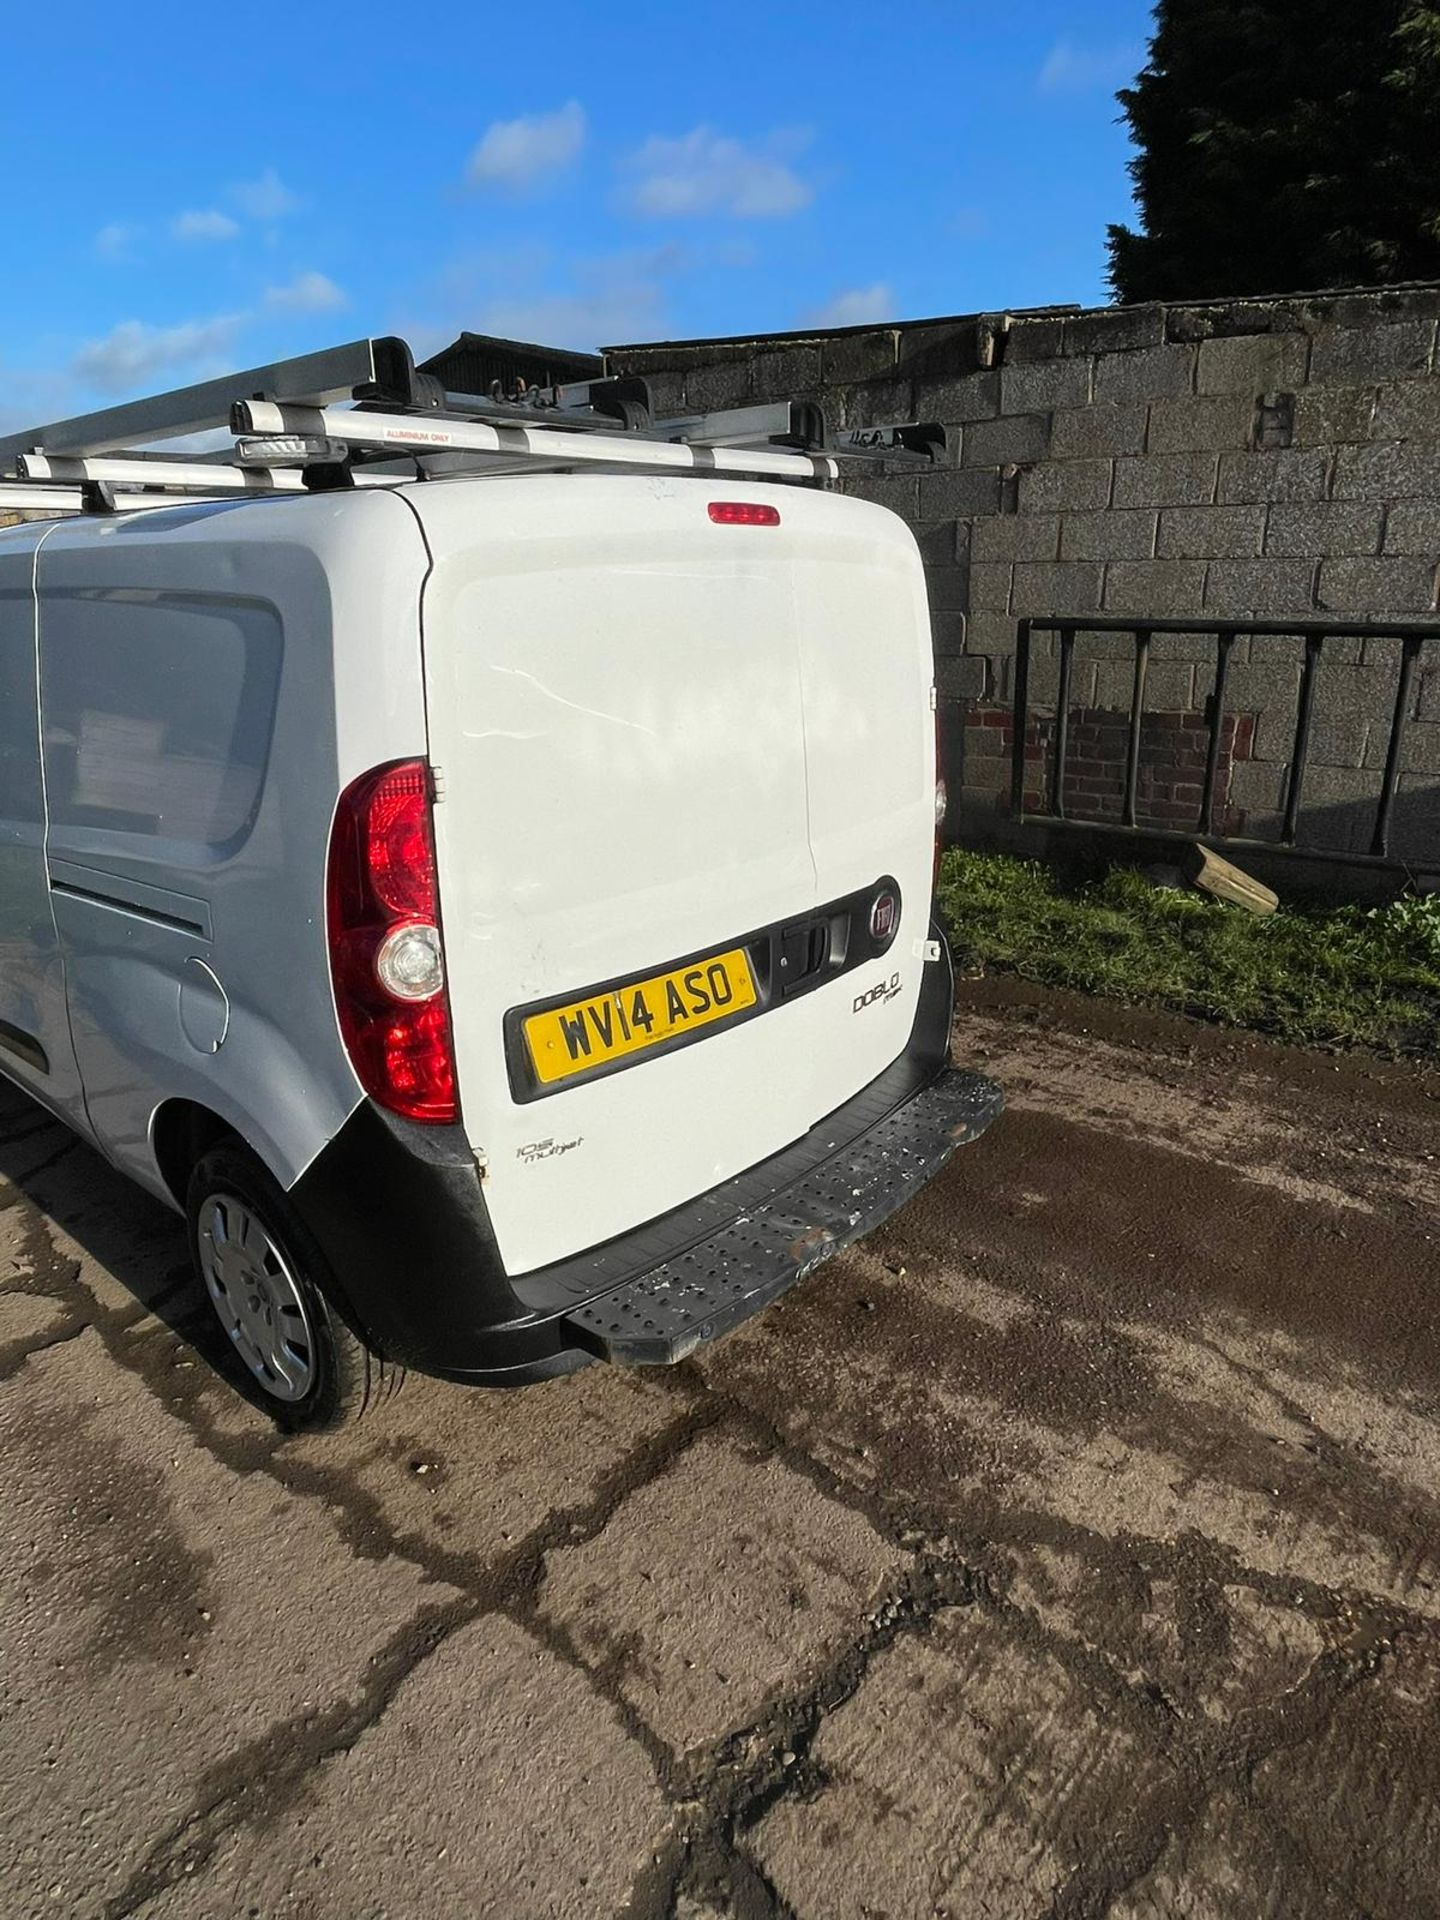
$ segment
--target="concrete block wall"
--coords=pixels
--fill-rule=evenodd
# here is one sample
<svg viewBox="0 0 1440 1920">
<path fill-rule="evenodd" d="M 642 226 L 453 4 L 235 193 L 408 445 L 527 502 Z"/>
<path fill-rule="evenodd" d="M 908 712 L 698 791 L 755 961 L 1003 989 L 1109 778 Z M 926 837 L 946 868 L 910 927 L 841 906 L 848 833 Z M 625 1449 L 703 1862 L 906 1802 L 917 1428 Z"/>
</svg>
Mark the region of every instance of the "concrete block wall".
<svg viewBox="0 0 1440 1920">
<path fill-rule="evenodd" d="M 929 579 L 949 764 L 961 832 L 1006 805 L 994 732 L 971 722 L 1012 698 L 1017 620 L 1037 616 L 1436 618 L 1440 553 L 1440 285 L 1259 301 L 982 315 L 804 336 L 611 348 L 609 368 L 646 376 L 660 408 L 678 411 L 792 397 L 814 399 L 840 427 L 904 418 L 940 419 L 950 435 L 944 466 L 860 474 L 845 485 L 902 513 L 917 532 Z M 1328 643 L 1317 698 L 1301 837 L 1338 848 L 1367 846 L 1393 712 L 1399 647 L 1390 641 Z M 1294 730 L 1302 651 L 1299 641 L 1255 639 L 1232 654 L 1229 705 L 1245 722 L 1246 756 L 1235 755 L 1224 800 L 1233 826 L 1260 837 L 1274 837 Z M 1396 822 L 1396 851 L 1440 868 L 1440 643 L 1430 644 L 1417 677 Z M 1204 707 L 1213 680 L 1214 644 L 1204 637 L 1156 647 L 1149 704 L 1189 722 Z M 1080 640 L 1074 696 L 1088 718 L 1129 708 L 1129 642 L 1095 634 Z M 1032 687 L 1042 710 L 1055 691 L 1049 643 L 1041 638 Z"/>
</svg>

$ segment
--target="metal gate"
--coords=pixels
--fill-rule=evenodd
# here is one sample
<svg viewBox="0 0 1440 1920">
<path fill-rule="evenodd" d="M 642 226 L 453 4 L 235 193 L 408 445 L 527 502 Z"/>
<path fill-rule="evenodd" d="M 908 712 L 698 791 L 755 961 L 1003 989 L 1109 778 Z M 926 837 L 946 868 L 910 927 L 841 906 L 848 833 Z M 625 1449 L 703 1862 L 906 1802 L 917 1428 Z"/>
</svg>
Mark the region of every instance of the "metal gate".
<svg viewBox="0 0 1440 1920">
<path fill-rule="evenodd" d="M 1422 646 L 1440 637 L 1440 623 L 1376 624 L 1291 619 L 1271 622 L 1188 619 L 1147 620 L 1085 616 L 1022 619 L 1019 623 L 1013 709 L 1012 812 L 1015 819 L 1067 824 L 1067 778 L 1077 636 L 1094 634 L 1128 635 L 1133 643 L 1133 674 L 1124 764 L 1121 818 L 1117 823 L 1085 818 L 1085 830 L 1171 838 L 1187 833 L 1237 846 L 1273 851 L 1278 847 L 1301 857 L 1358 860 L 1389 867 L 1401 865 L 1391 855 L 1392 825 Z M 1327 644 L 1354 639 L 1399 641 L 1400 658 L 1383 773 L 1368 852 L 1296 844 L 1309 760 L 1317 687 Z M 1227 690 L 1232 656 L 1240 639 L 1263 643 L 1273 652 L 1281 641 L 1303 642 L 1295 729 L 1285 781 L 1277 841 L 1226 832 L 1217 816 L 1217 782 L 1227 715 Z M 1214 683 L 1204 707 L 1207 743 L 1200 797 L 1193 824 L 1151 825 L 1140 822 L 1141 740 L 1153 643 L 1159 635 L 1213 638 L 1215 648 Z M 1032 663 L 1037 635 L 1055 635 L 1059 653 L 1052 740 L 1038 757 L 1032 738 Z M 1039 789 L 1031 783 L 1030 770 L 1039 757 L 1043 769 Z"/>
</svg>

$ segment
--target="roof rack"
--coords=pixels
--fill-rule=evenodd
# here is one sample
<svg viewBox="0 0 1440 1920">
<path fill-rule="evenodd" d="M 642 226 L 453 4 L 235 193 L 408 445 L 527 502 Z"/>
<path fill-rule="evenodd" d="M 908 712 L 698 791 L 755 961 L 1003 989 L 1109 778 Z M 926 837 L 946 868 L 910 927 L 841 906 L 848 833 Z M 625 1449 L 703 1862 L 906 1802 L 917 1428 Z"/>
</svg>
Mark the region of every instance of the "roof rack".
<svg viewBox="0 0 1440 1920">
<path fill-rule="evenodd" d="M 32 512 L 131 511 L 183 496 L 204 498 L 384 485 L 460 472 L 557 470 L 588 466 L 694 471 L 814 483 L 834 480 L 844 460 L 883 460 L 931 464 L 942 455 L 946 436 L 938 424 L 906 423 L 830 433 L 820 407 L 800 400 L 656 419 L 643 379 L 606 377 L 547 387 L 518 385 L 506 394 L 497 380 L 488 394 L 454 393 L 420 368 L 404 340 L 391 336 L 361 340 L 0 438 L 0 507 Z M 220 428 L 235 436 L 234 452 L 200 456 L 189 449 L 156 450 L 156 444 Z"/>
</svg>

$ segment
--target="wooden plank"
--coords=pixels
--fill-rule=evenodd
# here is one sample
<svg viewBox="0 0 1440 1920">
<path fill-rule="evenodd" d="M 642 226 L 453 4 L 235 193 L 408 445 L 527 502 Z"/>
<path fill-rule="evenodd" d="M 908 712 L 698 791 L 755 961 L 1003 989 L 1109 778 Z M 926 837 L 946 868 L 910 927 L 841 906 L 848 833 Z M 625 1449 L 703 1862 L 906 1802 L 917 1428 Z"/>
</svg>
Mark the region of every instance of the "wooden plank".
<svg viewBox="0 0 1440 1920">
<path fill-rule="evenodd" d="M 1186 866 L 1187 875 L 1193 885 L 1228 903 L 1239 906 L 1256 915 L 1272 915 L 1279 906 L 1278 894 L 1208 848 L 1197 844 L 1190 851 Z"/>
</svg>

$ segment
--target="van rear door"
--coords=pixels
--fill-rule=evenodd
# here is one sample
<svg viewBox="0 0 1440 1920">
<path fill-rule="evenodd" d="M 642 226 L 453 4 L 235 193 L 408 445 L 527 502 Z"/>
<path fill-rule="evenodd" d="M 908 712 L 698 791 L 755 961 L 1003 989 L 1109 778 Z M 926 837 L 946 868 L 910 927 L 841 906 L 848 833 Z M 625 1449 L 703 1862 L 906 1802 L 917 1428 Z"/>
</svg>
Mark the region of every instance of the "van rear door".
<svg viewBox="0 0 1440 1920">
<path fill-rule="evenodd" d="M 509 1270 L 517 1275 L 597 1244 L 683 1203 L 795 1140 L 897 1057 L 912 1022 L 928 914 L 934 780 L 928 624 L 915 542 L 897 519 L 865 504 L 805 490 L 655 477 L 578 475 L 435 482 L 407 491 L 433 554 L 423 619 L 442 910 L 463 1123 L 486 1168 L 490 1215 Z M 856 965 L 870 950 L 858 934 L 843 972 L 836 902 L 867 922 L 877 890 L 904 902 L 900 927 L 886 926 L 884 964 Z M 787 967 L 825 966 L 823 984 L 791 996 L 763 976 L 752 935 L 788 927 Z M 776 510 L 778 525 L 711 516 L 711 503 L 733 498 Z"/>
</svg>

